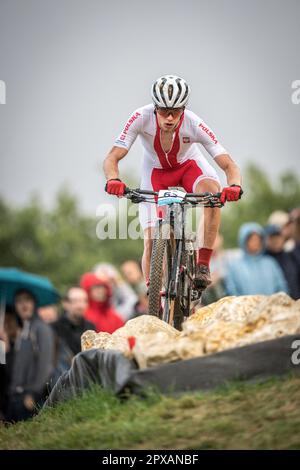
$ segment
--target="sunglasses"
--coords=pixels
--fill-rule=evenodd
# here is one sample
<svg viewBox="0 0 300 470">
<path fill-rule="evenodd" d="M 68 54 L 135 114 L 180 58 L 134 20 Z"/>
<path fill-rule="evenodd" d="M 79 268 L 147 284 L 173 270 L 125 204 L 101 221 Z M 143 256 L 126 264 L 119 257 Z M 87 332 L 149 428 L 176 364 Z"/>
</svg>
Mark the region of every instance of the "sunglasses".
<svg viewBox="0 0 300 470">
<path fill-rule="evenodd" d="M 175 118 L 180 116 L 184 110 L 185 109 L 184 107 L 180 108 L 166 108 L 156 107 L 157 113 L 164 117 L 168 117 L 170 114 Z"/>
</svg>

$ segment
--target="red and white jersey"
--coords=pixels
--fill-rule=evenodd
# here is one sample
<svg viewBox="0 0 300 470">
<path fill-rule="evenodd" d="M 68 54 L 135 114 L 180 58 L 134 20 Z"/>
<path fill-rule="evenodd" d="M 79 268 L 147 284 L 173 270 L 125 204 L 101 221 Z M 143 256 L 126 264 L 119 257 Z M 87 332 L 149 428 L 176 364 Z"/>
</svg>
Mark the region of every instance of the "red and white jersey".
<svg viewBox="0 0 300 470">
<path fill-rule="evenodd" d="M 197 160 L 202 162 L 206 160 L 203 156 L 197 144 L 201 143 L 213 159 L 218 155 L 228 153 L 225 149 L 218 141 L 214 133 L 203 120 L 190 110 L 185 110 L 173 135 L 173 145 L 167 154 L 162 148 L 160 135 L 161 131 L 158 125 L 153 103 L 138 109 L 134 112 L 127 122 L 123 130 L 113 145 L 129 150 L 139 134 L 144 150 L 144 163 L 147 167 L 169 169 L 176 168 L 188 160 Z"/>
</svg>

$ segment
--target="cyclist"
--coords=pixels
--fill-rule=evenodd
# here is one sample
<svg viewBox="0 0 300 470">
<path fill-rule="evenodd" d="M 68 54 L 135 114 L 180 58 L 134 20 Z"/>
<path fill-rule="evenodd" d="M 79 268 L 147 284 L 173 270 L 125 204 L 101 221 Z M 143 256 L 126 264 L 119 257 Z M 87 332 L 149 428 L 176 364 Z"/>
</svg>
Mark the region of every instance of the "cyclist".
<svg viewBox="0 0 300 470">
<path fill-rule="evenodd" d="M 215 193 L 221 191 L 220 182 L 216 172 L 201 152 L 198 143 L 202 144 L 206 150 L 221 169 L 225 172 L 228 186 L 222 190 L 220 199 L 222 203 L 229 201 L 237 201 L 242 194 L 240 170 L 229 154 L 219 142 L 210 127 L 198 116 L 186 108 L 190 93 L 190 87 L 184 79 L 174 75 L 166 75 L 157 79 L 152 86 L 151 91 L 153 103 L 142 107 L 133 112 L 104 161 L 103 168 L 107 180 L 105 188 L 106 192 L 120 197 L 124 195 L 126 185 L 119 177 L 118 162 L 125 157 L 139 134 L 144 150 L 141 184 L 140 188 L 157 191 L 170 187 L 181 186 L 188 192 L 210 192 Z M 203 289 L 211 283 L 209 264 L 215 239 L 219 229 L 220 221 L 220 208 L 204 208 L 204 239 L 203 246 L 198 251 L 196 271 L 194 281 L 195 287 Z M 139 217 L 141 226 L 144 231 L 144 251 L 142 261 L 143 272 L 147 285 L 149 284 L 149 275 L 155 217 L 150 203 L 142 202 L 139 208 Z"/>
</svg>

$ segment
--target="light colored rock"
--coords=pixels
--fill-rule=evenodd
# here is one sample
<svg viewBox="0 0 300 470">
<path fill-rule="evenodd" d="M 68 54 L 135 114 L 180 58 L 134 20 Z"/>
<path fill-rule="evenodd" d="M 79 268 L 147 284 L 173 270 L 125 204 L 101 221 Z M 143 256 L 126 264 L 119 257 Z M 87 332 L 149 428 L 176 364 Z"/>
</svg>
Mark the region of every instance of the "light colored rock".
<svg viewBox="0 0 300 470">
<path fill-rule="evenodd" d="M 157 333 L 152 333 L 145 335 L 138 336 L 135 347 L 133 349 L 133 356 L 138 364 L 139 368 L 151 367 L 159 364 L 187 359 L 203 355 L 203 342 L 200 340 L 196 341 L 192 341 L 187 337 L 170 338 L 166 333 L 161 331 Z"/>
<path fill-rule="evenodd" d="M 125 326 L 110 335 L 106 333 L 85 332 L 82 337 L 82 349 L 85 350 L 94 347 L 119 350 L 128 357 L 134 357 L 140 368 L 150 367 L 158 364 L 187 359 L 213 353 L 227 349 L 276 338 L 284 335 L 300 333 L 300 301 L 295 301 L 282 292 L 271 296 L 251 296 L 229 297 L 224 298 L 215 303 L 200 309 L 183 324 L 183 331 L 179 332 L 156 317 L 145 315 L 128 321 Z M 128 341 L 128 336 L 133 336 L 137 339 L 135 345 L 130 352 Z"/>
<path fill-rule="evenodd" d="M 225 321 L 244 322 L 253 312 L 260 302 L 265 299 L 265 296 L 258 295 L 256 296 L 235 296 L 225 297 L 214 303 L 200 309 L 184 323 L 184 330 L 188 331 L 189 328 L 200 324 L 205 325 L 213 321 L 220 320 Z"/>
<path fill-rule="evenodd" d="M 93 331 L 89 330 L 85 332 L 81 337 L 81 341 L 82 351 L 94 348 L 105 349 L 103 350 L 111 349 L 115 349 L 121 352 L 126 355 L 129 355 L 129 347 L 128 342 L 126 337 L 115 337 L 110 334 L 105 332 L 97 333 Z"/>
<path fill-rule="evenodd" d="M 183 330 L 182 335 L 186 335 L 190 338 L 200 338 L 204 343 L 204 353 L 211 353 L 230 348 L 267 340 L 274 339 L 278 337 L 299 332 L 300 328 L 300 301 L 296 302 L 284 293 L 279 293 L 271 296 L 251 296 L 231 297 L 225 298 L 207 307 L 201 309 L 189 318 L 183 325 Z"/>
<path fill-rule="evenodd" d="M 130 320 L 122 327 L 111 334 L 104 332 L 97 333 L 93 331 L 89 330 L 84 333 L 81 338 L 82 351 L 94 348 L 98 348 L 106 350 L 109 349 L 114 349 L 122 352 L 126 356 L 131 358 L 132 354 L 129 347 L 128 338 L 132 336 L 137 338 L 143 335 L 149 335 L 154 334 L 155 336 L 159 333 L 164 334 L 167 342 L 179 336 L 180 335 L 179 331 L 162 321 L 158 317 L 147 315 L 143 315 Z"/>
<path fill-rule="evenodd" d="M 119 337 L 138 336 L 142 334 L 146 334 L 162 332 L 166 333 L 170 338 L 175 338 L 179 336 L 180 332 L 171 326 L 166 323 L 162 321 L 157 317 L 152 315 L 142 315 L 130 320 L 121 328 L 120 328 L 113 333 L 113 336 Z"/>
</svg>

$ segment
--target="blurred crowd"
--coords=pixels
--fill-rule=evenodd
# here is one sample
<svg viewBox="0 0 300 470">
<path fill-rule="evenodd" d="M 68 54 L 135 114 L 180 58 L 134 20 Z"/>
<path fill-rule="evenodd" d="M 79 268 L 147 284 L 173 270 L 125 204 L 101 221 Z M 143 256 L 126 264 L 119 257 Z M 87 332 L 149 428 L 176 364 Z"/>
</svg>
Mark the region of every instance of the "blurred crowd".
<svg viewBox="0 0 300 470">
<path fill-rule="evenodd" d="M 300 299 L 300 208 L 296 208 L 289 213 L 282 211 L 275 211 L 269 217 L 264 227 L 254 222 L 245 223 L 240 227 L 238 235 L 238 248 L 229 250 L 223 250 L 223 238 L 220 234 L 216 240 L 210 268 L 212 273 L 212 284 L 207 288 L 202 297 L 202 304 L 207 305 L 225 296 L 238 295 L 271 295 L 280 291 L 288 293 L 294 299 Z"/>
<path fill-rule="evenodd" d="M 97 264 L 90 272 L 83 274 L 76 285 L 69 287 L 63 298 L 60 306 L 54 305 L 39 308 L 32 292 L 27 289 L 20 289 L 16 292 L 13 305 L 6 307 L 4 324 L 0 331 L 0 343 L 5 343 L 6 366 L 0 366 L 0 419 L 11 423 L 30 418 L 43 403 L 47 395 L 62 373 L 69 369 L 73 358 L 81 349 L 81 334 L 87 330 L 92 330 L 112 333 L 130 319 L 148 312 L 148 296 L 140 265 L 136 260 L 127 260 L 117 270 L 113 265 L 106 263 Z M 212 283 L 202 296 L 202 304 L 206 305 L 228 295 L 241 295 L 256 294 L 269 295 L 281 291 L 288 293 L 294 299 L 300 299 L 300 209 L 298 208 L 288 213 L 277 211 L 272 213 L 264 227 L 252 222 L 244 224 L 240 227 L 238 238 L 239 248 L 224 250 L 222 234 L 217 238 L 211 263 Z"/>
<path fill-rule="evenodd" d="M 148 312 L 148 300 L 146 287 L 140 265 L 136 260 L 128 260 L 122 264 L 119 271 L 112 264 L 100 263 L 80 278 L 77 285 L 70 286 L 61 301 L 61 305 L 50 305 L 38 308 L 36 298 L 29 289 L 21 289 L 16 292 L 13 306 L 6 306 L 3 329 L 0 325 L 0 343 L 5 343 L 5 365 L 0 365 L 0 420 L 15 422 L 28 419 L 36 413 L 60 375 L 69 369 L 74 356 L 81 351 L 81 335 L 88 330 L 92 330 L 112 333 L 117 329 L 124 325 L 126 320 Z"/>
</svg>

